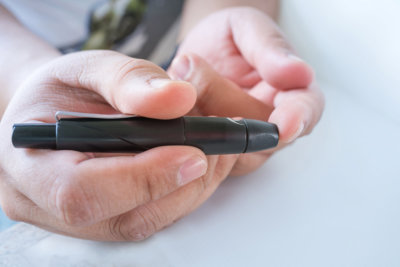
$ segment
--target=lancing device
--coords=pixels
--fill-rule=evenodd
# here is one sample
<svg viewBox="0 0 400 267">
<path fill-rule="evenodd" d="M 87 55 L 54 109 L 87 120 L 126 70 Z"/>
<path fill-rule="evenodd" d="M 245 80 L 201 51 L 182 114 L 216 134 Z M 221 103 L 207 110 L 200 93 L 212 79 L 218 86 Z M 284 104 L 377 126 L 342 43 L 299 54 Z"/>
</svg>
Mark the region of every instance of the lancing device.
<svg viewBox="0 0 400 267">
<path fill-rule="evenodd" d="M 180 145 L 193 146 L 199 148 L 206 154 L 235 154 L 253 152 L 273 148 L 278 144 L 279 136 L 278 130 L 275 124 L 249 119 L 234 120 L 229 118 L 215 117 L 181 117 L 176 119 L 162 120 L 131 116 L 116 116 L 67 112 L 56 112 L 57 123 L 29 123 L 13 124 L 12 144 L 17 148 L 28 148 L 62 150 L 72 150 L 84 152 L 141 152 L 158 146 Z"/>
</svg>

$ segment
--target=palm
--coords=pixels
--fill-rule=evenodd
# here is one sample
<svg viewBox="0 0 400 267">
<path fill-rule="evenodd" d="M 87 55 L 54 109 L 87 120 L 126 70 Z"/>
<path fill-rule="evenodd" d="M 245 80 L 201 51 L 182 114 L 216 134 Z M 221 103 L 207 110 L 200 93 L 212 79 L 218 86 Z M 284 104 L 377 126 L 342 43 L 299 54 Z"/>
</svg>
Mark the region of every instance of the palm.
<svg viewBox="0 0 400 267">
<path fill-rule="evenodd" d="M 223 30 L 222 34 L 216 29 L 210 31 L 208 24 L 201 24 L 191 32 L 180 46 L 179 53 L 193 53 L 198 55 L 205 59 L 213 68 L 223 76 L 231 80 L 244 89 L 250 89 L 256 85 L 261 79 L 255 69 L 245 59 L 236 45 L 229 28 Z M 223 27 L 229 27 L 227 24 Z"/>
</svg>

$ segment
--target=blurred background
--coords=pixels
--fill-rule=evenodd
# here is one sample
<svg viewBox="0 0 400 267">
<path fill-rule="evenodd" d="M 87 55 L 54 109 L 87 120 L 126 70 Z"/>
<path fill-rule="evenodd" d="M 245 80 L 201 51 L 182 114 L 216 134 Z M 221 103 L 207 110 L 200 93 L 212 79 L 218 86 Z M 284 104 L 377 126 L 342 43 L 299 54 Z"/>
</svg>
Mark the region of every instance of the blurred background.
<svg viewBox="0 0 400 267">
<path fill-rule="evenodd" d="M 335 1 L 299 0 L 283 0 L 282 7 L 281 26 L 298 51 L 316 70 L 319 79 L 335 85 L 341 90 L 345 91 L 349 96 L 370 105 L 371 109 L 382 112 L 388 117 L 398 123 L 400 122 L 400 77 L 399 73 L 400 67 L 400 18 L 399 14 L 400 8 L 400 1 L 392 0 L 373 1 L 369 0 L 339 0 Z"/>
</svg>

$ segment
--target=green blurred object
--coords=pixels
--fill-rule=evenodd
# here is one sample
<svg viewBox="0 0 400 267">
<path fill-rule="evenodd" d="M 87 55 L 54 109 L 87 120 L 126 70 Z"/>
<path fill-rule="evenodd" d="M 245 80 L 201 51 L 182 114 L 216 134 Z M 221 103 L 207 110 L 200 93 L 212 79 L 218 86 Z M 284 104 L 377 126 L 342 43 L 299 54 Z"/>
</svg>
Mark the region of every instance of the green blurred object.
<svg viewBox="0 0 400 267">
<path fill-rule="evenodd" d="M 139 24 L 147 7 L 147 0 L 112 0 L 106 5 L 94 10 L 90 18 L 90 35 L 88 39 L 84 44 L 82 50 L 100 49 L 111 49 L 115 43 L 117 43 L 122 40 L 134 31 Z"/>
</svg>

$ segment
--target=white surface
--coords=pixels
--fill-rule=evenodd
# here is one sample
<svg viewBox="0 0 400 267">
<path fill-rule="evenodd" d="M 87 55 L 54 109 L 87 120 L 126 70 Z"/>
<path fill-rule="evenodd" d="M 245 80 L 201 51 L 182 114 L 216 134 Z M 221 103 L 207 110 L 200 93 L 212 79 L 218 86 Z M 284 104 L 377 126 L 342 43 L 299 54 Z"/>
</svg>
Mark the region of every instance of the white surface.
<svg viewBox="0 0 400 267">
<path fill-rule="evenodd" d="M 258 171 L 245 177 L 228 179 L 200 209 L 169 228 L 142 243 L 101 243 L 74 239 L 48 233 L 23 224 L 0 234 L 0 266 L 15 266 L 19 262 L 21 266 L 303 266 L 375 266 L 400 266 L 400 177 L 399 156 L 400 148 L 399 97 L 398 62 L 400 35 L 395 33 L 398 18 L 390 14 L 399 14 L 400 8 L 397 1 L 343 1 L 292 0 L 284 3 L 283 26 L 300 53 L 316 67 L 328 103 L 322 120 L 311 136 L 302 139 L 292 146 L 278 153 Z M 380 22 L 391 20 L 387 28 L 379 30 Z M 370 17 L 372 9 L 380 19 Z M 369 58 L 377 59 L 371 65 Z"/>
</svg>

